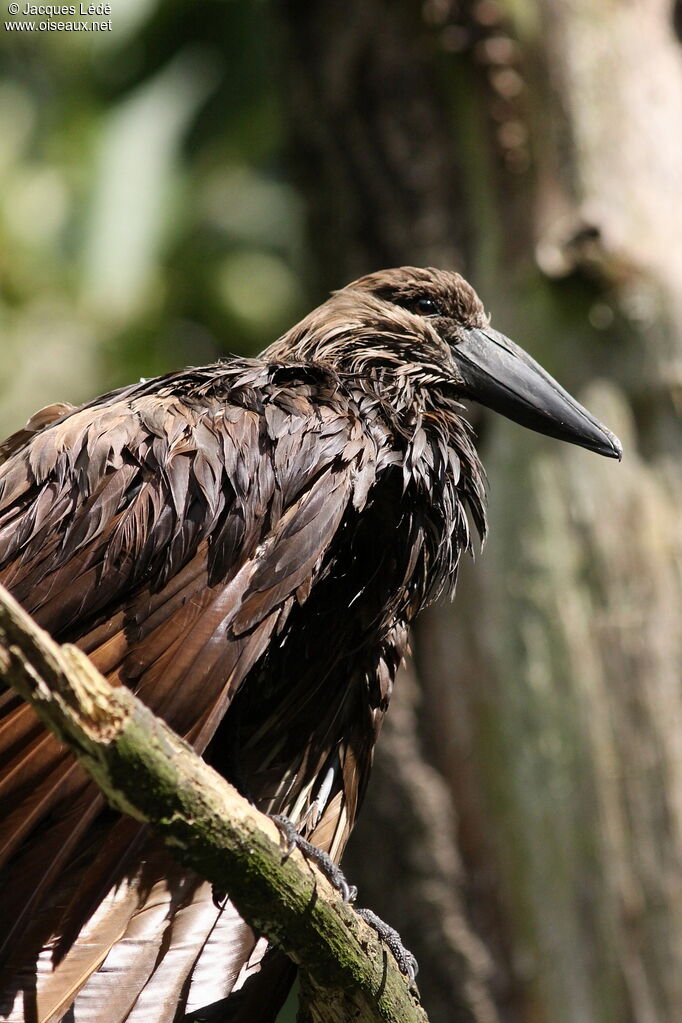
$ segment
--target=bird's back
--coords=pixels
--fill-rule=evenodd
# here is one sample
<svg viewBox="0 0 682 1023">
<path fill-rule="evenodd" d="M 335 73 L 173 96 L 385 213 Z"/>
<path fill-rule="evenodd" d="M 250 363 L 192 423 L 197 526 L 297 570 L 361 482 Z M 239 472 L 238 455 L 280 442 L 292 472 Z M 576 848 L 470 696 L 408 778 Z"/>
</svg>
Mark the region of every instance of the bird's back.
<svg viewBox="0 0 682 1023">
<path fill-rule="evenodd" d="M 442 424 L 397 431 L 374 393 L 322 366 L 237 360 L 134 385 L 70 412 L 18 439 L 0 470 L 0 580 L 57 639 L 77 643 L 112 683 L 128 685 L 265 810 L 287 813 L 313 841 L 339 859 L 362 798 L 375 741 L 398 665 L 406 647 L 406 624 L 424 600 L 440 561 L 466 543 L 466 525 L 456 478 L 456 458 Z M 189 1011 L 225 998 L 242 979 L 256 939 L 230 906 L 215 907 L 209 886 L 178 867 L 141 827 L 105 809 L 97 788 L 19 700 L 8 692 L 0 700 L 5 918 L 14 922 L 2 945 L 6 967 L 3 1010 L 13 1019 L 59 1019 L 75 997 L 76 1020 L 159 1020 L 174 1019 L 178 1003 Z M 425 490 L 435 479 L 449 496 L 453 520 L 444 522 L 441 501 L 435 516 Z"/>
</svg>

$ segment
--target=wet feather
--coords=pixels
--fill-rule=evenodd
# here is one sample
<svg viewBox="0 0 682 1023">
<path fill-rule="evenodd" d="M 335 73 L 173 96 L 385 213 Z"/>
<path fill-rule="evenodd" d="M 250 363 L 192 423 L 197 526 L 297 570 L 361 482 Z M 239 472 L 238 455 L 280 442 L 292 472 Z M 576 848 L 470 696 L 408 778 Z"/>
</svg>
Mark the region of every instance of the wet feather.
<svg viewBox="0 0 682 1023">
<path fill-rule="evenodd" d="M 310 839 L 340 858 L 364 795 L 377 736 L 407 641 L 408 624 L 428 599 L 453 583 L 460 554 L 471 547 L 467 511 L 481 534 L 485 529 L 483 475 L 451 381 L 447 351 L 427 321 L 381 297 L 389 275 L 365 279 L 339 292 L 256 359 L 236 359 L 174 373 L 116 390 L 78 409 L 54 405 L 0 446 L 0 579 L 58 639 L 77 643 L 113 683 L 128 685 L 233 781 L 247 780 L 249 794 L 263 809 L 291 814 Z M 213 905 L 208 887 L 182 868 L 137 827 L 101 810 L 101 797 L 64 750 L 42 731 L 30 708 L 0 697 L 0 763 L 5 765 L 0 842 L 5 839 L 15 921 L 33 920 L 13 953 L 2 982 L 0 1006 L 18 1021 L 37 984 L 37 1020 L 75 1019 L 76 1023 L 171 1022 L 187 1011 L 218 1003 L 223 1019 L 247 1020 L 257 1004 L 269 1020 L 290 979 L 288 967 L 253 936 L 229 902 L 222 913 Z M 484 322 L 481 305 L 462 279 L 432 271 L 431 286 L 446 290 L 462 322 Z M 424 271 L 405 270 L 397 278 L 407 297 L 425 284 Z"/>
</svg>

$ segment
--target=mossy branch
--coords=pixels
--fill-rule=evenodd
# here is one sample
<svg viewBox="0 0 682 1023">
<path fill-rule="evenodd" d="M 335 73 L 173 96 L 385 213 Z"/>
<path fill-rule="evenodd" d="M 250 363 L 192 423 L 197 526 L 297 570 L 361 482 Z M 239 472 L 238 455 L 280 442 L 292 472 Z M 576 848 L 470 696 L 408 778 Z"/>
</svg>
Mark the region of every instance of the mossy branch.
<svg viewBox="0 0 682 1023">
<path fill-rule="evenodd" d="M 283 856 L 280 834 L 270 819 L 259 812 L 126 688 L 112 688 L 77 647 L 56 644 L 0 586 L 0 678 L 32 705 L 44 723 L 76 756 L 114 807 L 153 827 L 178 859 L 229 895 L 245 921 L 282 949 L 301 968 L 308 1019 L 330 1023 L 352 1020 L 365 1022 L 428 1023 L 427 1017 L 394 960 L 372 929 L 342 900 L 323 875 L 297 852 Z"/>
</svg>

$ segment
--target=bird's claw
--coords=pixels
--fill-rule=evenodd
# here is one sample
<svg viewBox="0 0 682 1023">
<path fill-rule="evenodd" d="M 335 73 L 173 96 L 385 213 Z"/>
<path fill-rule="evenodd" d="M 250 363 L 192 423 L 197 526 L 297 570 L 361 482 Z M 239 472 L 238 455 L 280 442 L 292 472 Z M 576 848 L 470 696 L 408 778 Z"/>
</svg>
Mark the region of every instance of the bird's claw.
<svg viewBox="0 0 682 1023">
<path fill-rule="evenodd" d="M 287 842 L 285 857 L 289 857 L 296 847 L 305 858 L 315 863 L 331 884 L 341 895 L 345 903 L 352 903 L 358 895 L 356 886 L 349 885 L 341 868 L 336 865 L 328 854 L 301 836 L 292 821 L 285 816 L 279 815 L 271 815 L 271 818 Z"/>
<path fill-rule="evenodd" d="M 394 957 L 400 970 L 408 979 L 410 984 L 414 984 L 418 971 L 418 964 L 414 955 L 405 948 L 397 931 L 386 923 L 371 910 L 359 907 L 356 911 L 376 932 L 382 941 L 387 945 Z"/>
</svg>

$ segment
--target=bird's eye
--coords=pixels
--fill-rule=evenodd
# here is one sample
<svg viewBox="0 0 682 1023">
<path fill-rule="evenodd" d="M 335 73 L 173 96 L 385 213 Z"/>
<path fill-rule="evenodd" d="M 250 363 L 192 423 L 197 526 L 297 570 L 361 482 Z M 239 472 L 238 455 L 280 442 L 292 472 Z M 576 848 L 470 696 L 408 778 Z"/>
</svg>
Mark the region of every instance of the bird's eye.
<svg viewBox="0 0 682 1023">
<path fill-rule="evenodd" d="M 414 311 L 420 315 L 429 316 L 442 315 L 442 311 L 438 304 L 432 299 L 425 297 L 421 297 L 416 299 L 413 306 Z"/>
</svg>

